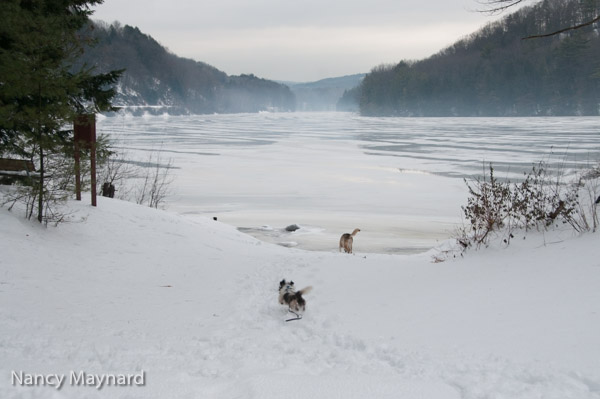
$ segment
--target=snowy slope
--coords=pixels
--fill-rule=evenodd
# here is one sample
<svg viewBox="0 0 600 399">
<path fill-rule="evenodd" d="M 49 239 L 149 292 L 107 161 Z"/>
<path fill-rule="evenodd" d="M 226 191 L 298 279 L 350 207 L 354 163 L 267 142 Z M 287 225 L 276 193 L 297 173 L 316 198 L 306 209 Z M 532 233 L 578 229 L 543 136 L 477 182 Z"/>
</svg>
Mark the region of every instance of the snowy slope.
<svg viewBox="0 0 600 399">
<path fill-rule="evenodd" d="M 45 228 L 0 208 L 0 398 L 8 398 L 390 398 L 452 399 L 457 398 L 600 398 L 600 260 L 597 255 L 598 235 L 572 237 L 565 233 L 515 240 L 509 249 L 491 248 L 434 264 L 430 254 L 411 255 L 341 254 L 330 252 L 308 252 L 265 244 L 211 219 L 191 219 L 100 197 L 98 208 L 72 202 L 73 222 Z M 10 380 L 14 372 L 67 375 L 72 371 L 93 374 L 139 373 L 145 371 L 145 386 L 73 386 L 67 381 L 59 391 L 51 386 L 19 386 Z M 282 278 L 293 279 L 298 287 L 313 285 L 304 319 L 286 323 L 286 308 L 277 303 L 277 286 Z"/>
</svg>

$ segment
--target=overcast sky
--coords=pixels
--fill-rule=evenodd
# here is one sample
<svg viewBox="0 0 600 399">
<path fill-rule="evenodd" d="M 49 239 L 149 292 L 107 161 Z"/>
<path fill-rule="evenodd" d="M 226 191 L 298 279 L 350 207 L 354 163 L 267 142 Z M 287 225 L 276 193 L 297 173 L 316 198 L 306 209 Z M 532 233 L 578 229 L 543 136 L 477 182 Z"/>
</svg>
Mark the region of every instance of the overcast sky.
<svg viewBox="0 0 600 399">
<path fill-rule="evenodd" d="M 404 59 L 421 59 L 433 54 L 497 18 L 478 13 L 479 4 L 475 0 L 202 0 L 105 0 L 104 4 L 97 6 L 92 18 L 110 22 L 116 21 L 137 27 L 177 55 L 205 62 L 231 75 L 251 73 L 266 79 L 304 82 L 370 71 L 373 67 L 383 64 L 396 63 Z"/>
</svg>

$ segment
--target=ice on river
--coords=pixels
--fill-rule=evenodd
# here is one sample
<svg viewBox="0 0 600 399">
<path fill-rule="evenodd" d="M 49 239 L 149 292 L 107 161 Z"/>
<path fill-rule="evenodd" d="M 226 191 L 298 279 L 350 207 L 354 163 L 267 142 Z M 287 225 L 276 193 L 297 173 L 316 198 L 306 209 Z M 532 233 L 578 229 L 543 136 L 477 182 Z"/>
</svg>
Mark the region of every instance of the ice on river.
<svg viewBox="0 0 600 399">
<path fill-rule="evenodd" d="M 109 135 L 133 157 L 143 160 L 153 151 L 161 151 L 162 160 L 172 159 L 175 179 L 167 205 L 168 209 L 193 218 L 197 215 L 215 217 L 265 241 L 306 249 L 337 251 L 339 236 L 356 228 L 362 229 L 355 241 L 355 250 L 360 252 L 407 253 L 425 251 L 450 236 L 462 221 L 461 206 L 466 203 L 467 191 L 463 179 L 481 176 L 487 164 L 493 163 L 497 177 L 517 179 L 535 163 L 543 161 L 567 174 L 600 159 L 599 118 L 366 118 L 347 113 L 262 113 L 229 115 L 118 117 L 101 119 L 98 124 L 98 131 Z M 289 224 L 297 224 L 302 228 L 291 233 L 284 230 Z"/>
</svg>

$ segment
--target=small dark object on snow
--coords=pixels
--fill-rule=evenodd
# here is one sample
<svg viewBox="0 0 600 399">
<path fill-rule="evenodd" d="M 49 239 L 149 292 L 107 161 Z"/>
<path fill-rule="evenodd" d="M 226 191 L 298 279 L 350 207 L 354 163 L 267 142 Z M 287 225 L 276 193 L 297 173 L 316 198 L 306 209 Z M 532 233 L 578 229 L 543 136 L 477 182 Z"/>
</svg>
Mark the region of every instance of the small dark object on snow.
<svg viewBox="0 0 600 399">
<path fill-rule="evenodd" d="M 213 220 L 216 221 L 217 221 L 217 217 L 213 217 Z"/>
<path fill-rule="evenodd" d="M 115 193 L 115 189 L 114 185 L 108 182 L 104 182 L 106 183 L 103 183 L 101 195 L 105 197 L 114 198 Z"/>
<path fill-rule="evenodd" d="M 595 204 L 599 204 L 600 202 L 600 195 L 595 202 Z"/>
<path fill-rule="evenodd" d="M 293 224 L 286 227 L 285 230 L 289 232 L 293 232 L 301 228 L 296 224 Z"/>
<path fill-rule="evenodd" d="M 302 315 L 291 310 L 289 310 L 289 312 L 294 314 L 296 317 L 291 318 L 284 320 L 287 322 L 296 320 L 300 320 L 302 319 Z"/>
</svg>

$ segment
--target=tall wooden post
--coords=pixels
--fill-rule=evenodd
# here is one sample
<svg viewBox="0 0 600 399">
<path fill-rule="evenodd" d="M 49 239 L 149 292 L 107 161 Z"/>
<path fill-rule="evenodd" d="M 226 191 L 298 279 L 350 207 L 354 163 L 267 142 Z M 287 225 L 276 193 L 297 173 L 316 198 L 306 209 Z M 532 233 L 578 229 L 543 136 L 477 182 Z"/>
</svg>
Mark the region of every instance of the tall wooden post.
<svg viewBox="0 0 600 399">
<path fill-rule="evenodd" d="M 74 148 L 75 170 L 75 182 L 76 200 L 81 201 L 81 177 L 80 154 L 80 143 L 77 137 L 77 133 L 75 133 Z M 75 127 L 74 132 L 79 131 Z M 74 125 L 77 126 L 79 125 Z"/>
<path fill-rule="evenodd" d="M 74 122 L 74 139 L 75 161 L 76 183 L 76 199 L 81 201 L 81 180 L 80 157 L 80 152 L 82 147 L 86 148 L 90 150 L 91 182 L 91 202 L 92 206 L 97 206 L 96 179 L 96 135 L 95 114 L 87 114 L 77 116 Z"/>
</svg>

